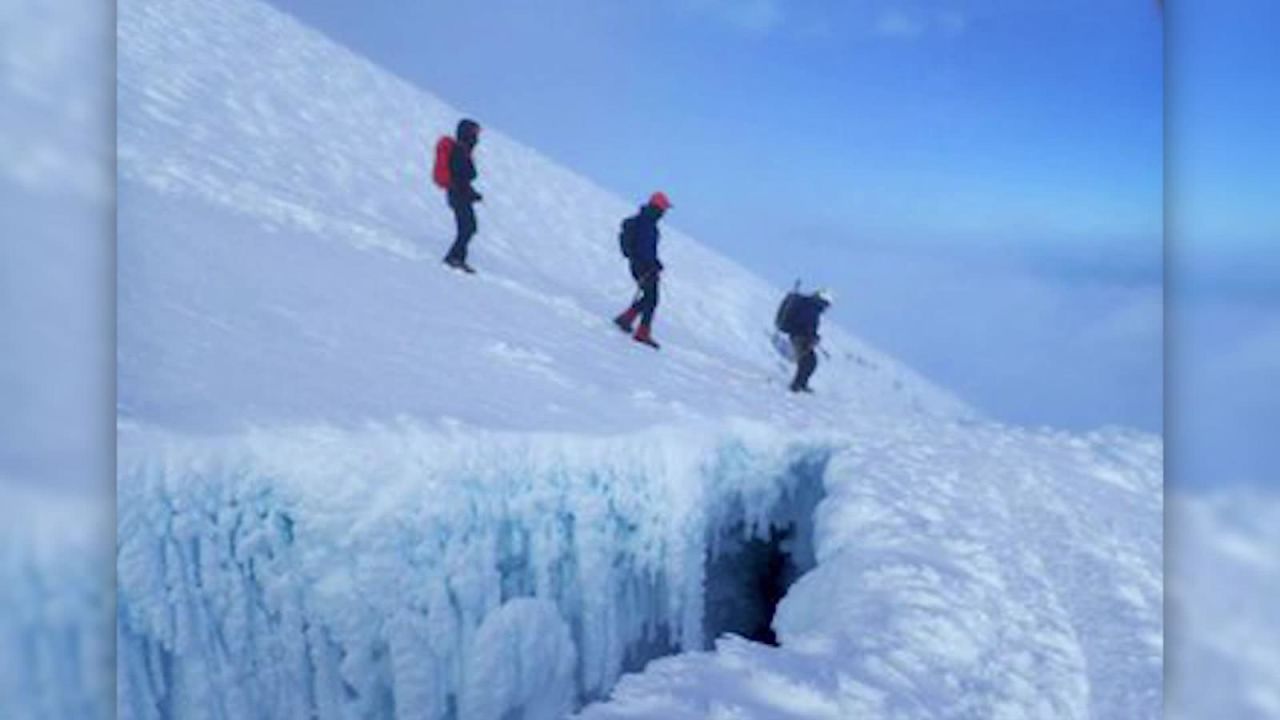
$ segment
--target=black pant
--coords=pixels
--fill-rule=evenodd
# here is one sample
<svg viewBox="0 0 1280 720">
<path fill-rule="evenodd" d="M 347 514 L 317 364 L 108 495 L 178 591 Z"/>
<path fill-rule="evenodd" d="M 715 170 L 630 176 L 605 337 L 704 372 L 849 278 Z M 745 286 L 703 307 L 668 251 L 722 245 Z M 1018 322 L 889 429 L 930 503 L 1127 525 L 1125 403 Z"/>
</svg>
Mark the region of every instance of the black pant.
<svg viewBox="0 0 1280 720">
<path fill-rule="evenodd" d="M 469 202 L 449 202 L 454 213 L 456 226 L 456 238 L 445 258 L 465 263 L 467 257 L 468 245 L 477 230 L 477 223 L 473 204 Z"/>
<path fill-rule="evenodd" d="M 659 300 L 659 279 L 660 273 L 657 266 L 642 267 L 632 264 L 630 270 L 640 289 L 640 296 L 631 304 L 630 312 L 641 314 L 641 326 L 650 326 Z"/>
<path fill-rule="evenodd" d="M 807 388 L 809 379 L 817 368 L 817 356 L 816 352 L 817 338 L 809 336 L 793 335 L 790 338 L 794 349 L 797 362 L 797 371 L 792 383 L 792 388 Z"/>
</svg>

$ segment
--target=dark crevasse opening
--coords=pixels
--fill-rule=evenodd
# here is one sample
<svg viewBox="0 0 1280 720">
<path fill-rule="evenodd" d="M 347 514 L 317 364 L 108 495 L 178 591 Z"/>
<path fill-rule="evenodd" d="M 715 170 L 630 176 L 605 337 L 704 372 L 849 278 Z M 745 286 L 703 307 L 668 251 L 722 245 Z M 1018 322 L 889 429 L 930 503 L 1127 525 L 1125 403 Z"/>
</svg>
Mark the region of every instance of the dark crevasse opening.
<svg viewBox="0 0 1280 720">
<path fill-rule="evenodd" d="M 706 607 L 704 617 L 705 638 L 710 642 L 729 632 L 757 642 L 778 645 L 772 623 L 778 605 L 796 580 L 815 566 L 813 514 L 824 495 L 822 480 L 826 458 L 798 464 L 793 470 L 797 475 L 795 483 L 770 514 L 767 528 L 751 528 L 743 520 L 723 527 L 709 547 L 706 570 Z"/>
<path fill-rule="evenodd" d="M 708 639 L 712 640 L 726 633 L 732 633 L 757 642 L 776 645 L 777 640 L 771 626 L 776 607 L 799 572 L 784 547 L 795 531 L 792 527 L 772 528 L 768 538 L 754 538 L 738 542 L 735 547 L 709 560 L 707 608 L 704 622 Z"/>
<path fill-rule="evenodd" d="M 823 480 L 831 454 L 820 450 L 797 461 L 789 469 L 787 477 L 779 480 L 787 489 L 768 511 L 764 522 L 751 523 L 740 499 L 726 499 L 720 521 L 710 528 L 705 559 L 705 601 L 703 619 L 704 636 L 709 650 L 717 638 L 729 633 L 772 646 L 778 643 L 772 624 L 777 607 L 793 583 L 816 565 L 814 546 L 814 512 L 825 495 Z M 681 652 L 666 626 L 659 624 L 627 648 L 621 670 L 625 673 L 641 671 L 652 660 Z M 588 702 L 607 697 L 612 687 L 582 699 Z M 660 596 L 666 592 L 654 587 L 654 593 Z"/>
</svg>

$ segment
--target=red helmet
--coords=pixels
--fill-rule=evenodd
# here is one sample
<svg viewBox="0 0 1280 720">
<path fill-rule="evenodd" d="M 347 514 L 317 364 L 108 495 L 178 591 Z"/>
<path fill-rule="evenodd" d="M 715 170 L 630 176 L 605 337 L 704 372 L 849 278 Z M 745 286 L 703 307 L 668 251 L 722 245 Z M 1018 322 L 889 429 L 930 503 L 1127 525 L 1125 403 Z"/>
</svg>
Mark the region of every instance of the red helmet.
<svg viewBox="0 0 1280 720">
<path fill-rule="evenodd" d="M 652 194 L 649 200 L 649 204 L 661 210 L 665 211 L 672 207 L 672 205 L 665 193 L 659 191 Z"/>
</svg>

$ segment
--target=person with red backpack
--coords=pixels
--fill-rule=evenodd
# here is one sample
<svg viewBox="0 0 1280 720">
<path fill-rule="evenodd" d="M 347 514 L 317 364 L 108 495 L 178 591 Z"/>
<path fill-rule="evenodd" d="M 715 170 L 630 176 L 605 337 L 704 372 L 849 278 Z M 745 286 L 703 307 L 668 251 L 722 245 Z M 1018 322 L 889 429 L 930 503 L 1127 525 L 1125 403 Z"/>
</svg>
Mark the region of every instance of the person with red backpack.
<svg viewBox="0 0 1280 720">
<path fill-rule="evenodd" d="M 467 262 L 468 244 L 478 229 L 473 205 L 484 198 L 472 187 L 477 175 L 472 155 L 479 138 L 480 125 L 472 119 L 463 119 L 458 123 L 455 137 L 442 136 L 437 143 L 433 171 L 433 181 L 446 191 L 447 201 L 455 216 L 456 238 L 442 262 L 449 266 L 470 273 L 476 272 Z"/>
<path fill-rule="evenodd" d="M 657 350 L 660 346 L 651 336 L 651 325 L 658 301 L 658 291 L 659 279 L 663 266 L 657 255 L 657 247 L 660 236 L 657 223 L 672 205 L 664 192 L 655 192 L 637 214 L 623 221 L 620 236 L 621 253 L 629 260 L 630 272 L 638 287 L 638 295 L 624 312 L 614 318 L 615 325 L 624 332 L 632 334 L 632 325 L 638 316 L 641 322 L 634 332 L 633 339 Z"/>
</svg>

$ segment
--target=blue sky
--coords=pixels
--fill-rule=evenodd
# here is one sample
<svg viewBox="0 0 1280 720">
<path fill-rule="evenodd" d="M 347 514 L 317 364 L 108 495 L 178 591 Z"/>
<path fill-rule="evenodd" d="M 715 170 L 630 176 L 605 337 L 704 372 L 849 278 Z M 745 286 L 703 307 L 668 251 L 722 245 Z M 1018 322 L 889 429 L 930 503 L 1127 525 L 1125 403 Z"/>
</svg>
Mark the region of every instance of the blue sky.
<svg viewBox="0 0 1280 720">
<path fill-rule="evenodd" d="M 1217 4 L 1202 0 L 1176 6 L 1170 12 L 1170 37 L 1179 49 L 1169 60 L 1169 72 L 1175 80 L 1169 103 L 1169 181 L 1170 257 L 1178 290 L 1205 296 L 1229 295 L 1244 300 L 1280 302 L 1280 207 L 1280 174 L 1275 169 L 1280 153 L 1280 133 L 1276 132 L 1280 101 L 1275 74 L 1280 70 L 1280 43 L 1276 43 L 1276 31 L 1280 26 L 1280 5 L 1270 0 L 1229 0 Z"/>
<path fill-rule="evenodd" d="M 1280 4 L 1270 0 L 1193 0 L 1170 5 L 1168 22 L 1170 91 L 1166 116 L 1168 131 L 1168 323 L 1169 392 L 1168 477 L 1173 483 L 1202 487 L 1228 483 L 1264 484 L 1280 488 L 1280 444 L 1275 443 L 1280 422 L 1280 294 L 1280 135 L 1276 118 L 1280 117 L 1280 49 L 1274 32 L 1280 27 Z"/>
<path fill-rule="evenodd" d="M 1009 421 L 1080 428 L 1120 423 L 1158 432 L 1162 426 L 1160 308 L 1162 208 L 1162 24 L 1154 3 L 889 0 L 655 0 L 644 4 L 594 0 L 431 2 L 272 0 L 278 6 L 388 69 L 610 188 L 638 199 L 660 186 L 677 204 L 669 221 L 784 287 L 797 277 L 838 290 L 835 318 L 990 412 Z"/>
</svg>

